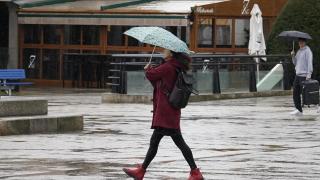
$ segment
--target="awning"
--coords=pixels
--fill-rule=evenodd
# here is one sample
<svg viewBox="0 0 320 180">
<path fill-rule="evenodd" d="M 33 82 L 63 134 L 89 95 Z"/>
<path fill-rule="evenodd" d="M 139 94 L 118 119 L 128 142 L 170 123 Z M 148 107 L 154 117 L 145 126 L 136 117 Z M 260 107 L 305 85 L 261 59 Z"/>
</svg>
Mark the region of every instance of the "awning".
<svg viewBox="0 0 320 180">
<path fill-rule="evenodd" d="M 81 11 L 86 12 L 103 12 L 114 11 L 116 12 L 129 11 L 137 13 L 146 12 L 171 13 L 190 13 L 192 7 L 218 3 L 227 0 L 164 0 L 15 0 L 14 2 L 19 5 L 22 11 L 47 12 L 50 11 L 77 12 Z"/>
<path fill-rule="evenodd" d="M 18 13 L 18 24 L 47 24 L 70 25 L 116 25 L 131 26 L 135 26 L 139 25 L 140 26 L 188 26 L 188 20 L 187 15 L 164 15 L 146 14 L 142 15 L 124 14 L 73 14 L 51 13 Z"/>
<path fill-rule="evenodd" d="M 169 13 L 183 13 L 188 14 L 191 12 L 191 8 L 204 5 L 213 4 L 225 1 L 226 0 L 148 0 L 149 2 L 147 3 L 133 4 L 129 6 L 101 6 L 102 11 L 104 9 L 108 11 L 106 12 L 148 12 Z M 141 2 L 144 1 L 148 1 L 146 0 L 141 0 Z"/>
<path fill-rule="evenodd" d="M 114 25 L 137 26 L 188 26 L 188 15 L 191 13 L 191 7 L 220 2 L 224 0 L 187 0 L 183 1 L 179 0 L 46 0 L 48 1 L 38 0 L 33 1 L 29 0 L 15 0 L 20 7 L 18 14 L 18 24 L 50 24 L 73 25 Z"/>
</svg>

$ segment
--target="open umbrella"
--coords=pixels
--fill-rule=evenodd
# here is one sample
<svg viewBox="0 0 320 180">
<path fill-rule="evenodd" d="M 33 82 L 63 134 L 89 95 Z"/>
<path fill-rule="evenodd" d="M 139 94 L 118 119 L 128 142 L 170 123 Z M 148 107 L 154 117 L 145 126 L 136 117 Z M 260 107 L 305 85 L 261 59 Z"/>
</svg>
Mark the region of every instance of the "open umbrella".
<svg viewBox="0 0 320 180">
<path fill-rule="evenodd" d="M 293 42 L 293 52 L 294 50 L 294 41 L 297 40 L 300 38 L 310 40 L 312 40 L 312 37 L 307 33 L 302 32 L 298 31 L 285 31 L 281 32 L 278 36 L 285 39 L 290 40 L 292 40 Z"/>
<path fill-rule="evenodd" d="M 296 40 L 300 38 L 307 39 L 311 40 L 313 38 L 307 33 L 306 33 L 298 31 L 284 31 L 280 33 L 279 36 L 280 37 L 285 38 L 291 40 Z"/>
<path fill-rule="evenodd" d="M 154 53 L 155 47 L 160 47 L 171 50 L 171 51 L 185 53 L 190 54 L 191 52 L 185 42 L 184 42 L 180 39 L 170 32 L 162 28 L 158 27 L 134 27 L 123 33 L 134 38 L 140 41 L 140 42 L 150 44 L 155 46 L 153 51 Z M 152 56 L 149 60 L 151 61 Z"/>
</svg>

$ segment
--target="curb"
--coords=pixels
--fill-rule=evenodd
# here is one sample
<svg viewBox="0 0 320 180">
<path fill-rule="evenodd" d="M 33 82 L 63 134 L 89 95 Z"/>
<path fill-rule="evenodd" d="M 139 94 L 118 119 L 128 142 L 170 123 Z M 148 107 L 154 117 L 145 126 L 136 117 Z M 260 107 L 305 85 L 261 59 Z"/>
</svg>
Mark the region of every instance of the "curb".
<svg viewBox="0 0 320 180">
<path fill-rule="evenodd" d="M 286 90 L 288 91 L 275 91 L 255 92 L 235 93 L 217 94 L 199 95 L 190 97 L 190 102 L 215 101 L 214 100 L 234 99 L 249 98 L 263 97 L 284 96 L 292 95 L 292 91 L 290 90 Z M 146 104 L 150 104 L 152 103 L 151 98 L 152 100 L 152 95 L 133 95 L 117 94 L 106 93 L 102 94 L 102 103 L 125 103 Z"/>
</svg>

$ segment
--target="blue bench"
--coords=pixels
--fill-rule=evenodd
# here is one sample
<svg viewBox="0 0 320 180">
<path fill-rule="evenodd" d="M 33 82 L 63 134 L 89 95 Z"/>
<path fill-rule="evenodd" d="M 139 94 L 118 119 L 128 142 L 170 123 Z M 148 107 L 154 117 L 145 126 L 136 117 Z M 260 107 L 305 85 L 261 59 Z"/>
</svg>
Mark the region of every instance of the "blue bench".
<svg viewBox="0 0 320 180">
<path fill-rule="evenodd" d="M 9 93 L 8 94 L 10 97 L 12 93 L 12 91 L 15 87 L 16 86 L 28 86 L 34 84 L 30 82 L 19 82 L 22 80 L 26 79 L 25 69 L 0 69 L 0 90 L 4 90 Z"/>
</svg>

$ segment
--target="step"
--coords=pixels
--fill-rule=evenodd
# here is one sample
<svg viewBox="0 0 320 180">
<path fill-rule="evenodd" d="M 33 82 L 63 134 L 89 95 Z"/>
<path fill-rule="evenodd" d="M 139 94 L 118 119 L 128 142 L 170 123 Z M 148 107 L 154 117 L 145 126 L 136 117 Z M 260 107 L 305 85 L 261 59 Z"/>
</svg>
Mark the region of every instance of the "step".
<svg viewBox="0 0 320 180">
<path fill-rule="evenodd" d="M 106 83 L 107 85 L 114 86 L 120 86 L 120 84 L 110 83 Z"/>
<path fill-rule="evenodd" d="M 1 97 L 0 102 L 0 117 L 19 116 L 23 116 L 42 115 L 46 115 L 48 112 L 48 101 L 44 99 L 32 98 L 9 97 Z"/>
<path fill-rule="evenodd" d="M 120 77 L 114 76 L 110 76 L 107 78 L 112 79 L 120 79 Z"/>
<path fill-rule="evenodd" d="M 34 116 L 12 117 L 4 117 L 0 118 L 0 136 L 11 135 L 31 134 L 46 133 L 58 133 L 78 131 L 83 131 L 83 116 L 75 115 L 67 115 L 63 116 L 59 115 L 46 115 L 44 116 Z"/>
</svg>

